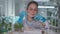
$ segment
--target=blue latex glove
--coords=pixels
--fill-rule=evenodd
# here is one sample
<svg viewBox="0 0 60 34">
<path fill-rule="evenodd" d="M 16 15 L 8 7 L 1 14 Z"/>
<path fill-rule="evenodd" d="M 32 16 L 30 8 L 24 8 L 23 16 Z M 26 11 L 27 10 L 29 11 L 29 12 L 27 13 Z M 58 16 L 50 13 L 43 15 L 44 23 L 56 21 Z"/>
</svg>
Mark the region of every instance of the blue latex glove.
<svg viewBox="0 0 60 34">
<path fill-rule="evenodd" d="M 47 19 L 42 16 L 38 14 L 37 14 L 34 19 L 41 21 L 44 23 Z"/>
<path fill-rule="evenodd" d="M 27 13 L 25 12 L 27 11 L 23 11 L 21 12 L 20 13 L 20 17 L 18 21 L 16 22 L 21 23 L 23 22 L 24 15 L 25 17 Z"/>
</svg>

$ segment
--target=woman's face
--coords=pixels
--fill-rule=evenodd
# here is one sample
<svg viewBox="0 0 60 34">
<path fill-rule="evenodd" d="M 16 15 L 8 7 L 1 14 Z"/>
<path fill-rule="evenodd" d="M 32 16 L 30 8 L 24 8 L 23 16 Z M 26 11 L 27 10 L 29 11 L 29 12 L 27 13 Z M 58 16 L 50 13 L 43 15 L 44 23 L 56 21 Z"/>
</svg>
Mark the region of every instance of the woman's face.
<svg viewBox="0 0 60 34">
<path fill-rule="evenodd" d="M 30 17 L 34 17 L 38 11 L 38 6 L 36 4 L 32 3 L 33 4 L 30 4 L 27 10 L 28 16 Z"/>
</svg>

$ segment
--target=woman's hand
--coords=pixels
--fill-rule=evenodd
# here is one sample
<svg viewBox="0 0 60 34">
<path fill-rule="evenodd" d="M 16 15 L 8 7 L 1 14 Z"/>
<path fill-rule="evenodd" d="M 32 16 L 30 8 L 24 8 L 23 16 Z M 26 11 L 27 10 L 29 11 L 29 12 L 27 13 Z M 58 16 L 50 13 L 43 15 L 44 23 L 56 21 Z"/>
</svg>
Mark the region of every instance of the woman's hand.
<svg viewBox="0 0 60 34">
<path fill-rule="evenodd" d="M 41 25 L 45 27 L 47 25 L 45 23 L 41 23 L 43 24 Z"/>
<path fill-rule="evenodd" d="M 30 31 L 32 31 L 32 28 L 30 27 L 26 27 L 25 30 Z"/>
</svg>

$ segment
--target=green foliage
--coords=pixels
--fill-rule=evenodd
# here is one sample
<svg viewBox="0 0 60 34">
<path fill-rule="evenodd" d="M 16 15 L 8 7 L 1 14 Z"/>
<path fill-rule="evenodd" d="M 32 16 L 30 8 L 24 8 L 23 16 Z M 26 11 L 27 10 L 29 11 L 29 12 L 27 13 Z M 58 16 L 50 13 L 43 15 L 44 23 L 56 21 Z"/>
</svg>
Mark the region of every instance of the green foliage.
<svg viewBox="0 0 60 34">
<path fill-rule="evenodd" d="M 15 23 L 14 26 L 15 29 L 19 29 L 22 30 L 23 24 L 21 24 Z"/>
<path fill-rule="evenodd" d="M 3 33 L 8 31 L 11 30 L 11 23 L 7 23 L 5 22 L 5 18 L 2 18 L 2 20 L 0 24 L 0 33 Z"/>
</svg>

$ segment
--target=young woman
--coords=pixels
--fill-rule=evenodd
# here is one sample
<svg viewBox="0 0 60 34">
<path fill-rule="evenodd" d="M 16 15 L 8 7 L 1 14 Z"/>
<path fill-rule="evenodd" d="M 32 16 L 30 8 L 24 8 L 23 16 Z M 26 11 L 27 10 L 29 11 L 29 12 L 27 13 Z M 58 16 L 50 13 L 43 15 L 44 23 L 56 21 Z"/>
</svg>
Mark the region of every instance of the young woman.
<svg viewBox="0 0 60 34">
<path fill-rule="evenodd" d="M 38 21 L 36 21 L 33 19 L 38 12 L 38 3 L 34 1 L 30 1 L 32 2 L 29 2 L 26 9 L 27 13 L 26 19 L 23 21 L 24 26 L 24 30 L 37 30 L 41 29 L 42 25 L 42 22 Z M 44 23 L 43 25 L 45 25 Z"/>
</svg>

